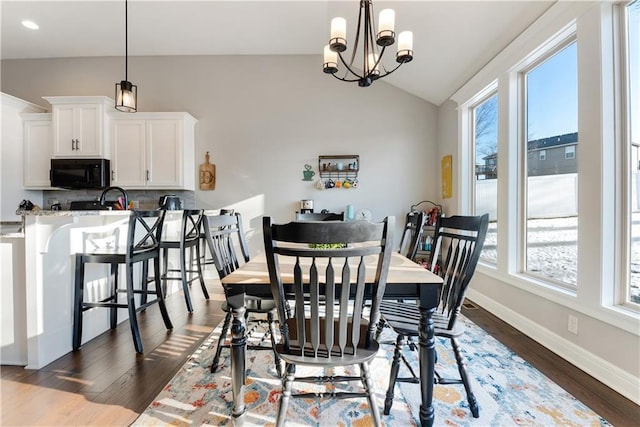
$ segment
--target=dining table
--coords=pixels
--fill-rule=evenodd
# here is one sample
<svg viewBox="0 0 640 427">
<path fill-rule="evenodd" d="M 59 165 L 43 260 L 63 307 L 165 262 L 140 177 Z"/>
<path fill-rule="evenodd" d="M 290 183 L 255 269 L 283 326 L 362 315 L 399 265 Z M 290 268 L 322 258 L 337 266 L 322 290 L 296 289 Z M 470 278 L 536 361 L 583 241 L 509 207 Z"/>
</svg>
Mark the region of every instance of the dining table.
<svg viewBox="0 0 640 427">
<path fill-rule="evenodd" d="M 439 303 L 442 281 L 441 277 L 399 253 L 392 253 L 387 276 L 387 282 L 383 298 L 392 300 L 409 299 L 417 300 L 420 308 L 419 355 L 419 370 L 421 397 L 419 416 L 422 426 L 432 426 L 435 418 L 433 405 L 434 371 L 436 358 L 434 328 L 432 316 Z M 232 417 L 240 423 L 246 411 L 244 396 L 246 341 L 247 343 L 244 305 L 245 295 L 272 298 L 268 269 L 264 252 L 256 256 L 233 272 L 221 279 L 232 314 L 231 339 L 230 347 L 231 355 L 231 376 L 233 400 Z M 283 284 L 293 284 L 293 261 L 284 258 L 280 264 Z M 364 260 L 368 271 L 372 272 L 367 281 L 373 279 L 377 257 L 371 256 L 369 260 Z"/>
</svg>

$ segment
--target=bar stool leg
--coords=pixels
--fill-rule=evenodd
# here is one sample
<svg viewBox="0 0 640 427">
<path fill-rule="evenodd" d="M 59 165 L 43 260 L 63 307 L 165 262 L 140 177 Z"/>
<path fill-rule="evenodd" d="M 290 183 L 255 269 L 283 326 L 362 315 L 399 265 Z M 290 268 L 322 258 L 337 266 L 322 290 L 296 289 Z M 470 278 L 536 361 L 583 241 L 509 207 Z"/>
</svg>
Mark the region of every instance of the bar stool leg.
<svg viewBox="0 0 640 427">
<path fill-rule="evenodd" d="M 135 295 L 133 291 L 133 264 L 127 264 L 126 295 L 127 293 L 127 305 L 132 336 L 135 348 L 137 353 L 143 353 L 143 348 L 138 326 L 136 309 L 135 304 Z"/>
<path fill-rule="evenodd" d="M 155 291 L 158 299 L 158 303 L 163 320 L 167 329 L 174 329 L 171 321 L 165 304 L 163 291 L 160 278 L 160 266 L 157 259 L 154 259 L 154 273 Z"/>
<path fill-rule="evenodd" d="M 118 279 L 119 267 L 118 263 L 111 263 L 111 273 L 110 277 L 111 287 L 111 295 L 112 303 L 116 304 L 118 301 L 118 295 L 117 291 L 118 287 Z M 114 330 L 117 326 L 117 307 L 113 306 L 109 307 L 110 315 L 110 328 Z"/>
<path fill-rule="evenodd" d="M 74 351 L 78 350 L 81 345 L 82 330 L 83 302 L 84 280 L 84 261 L 82 256 L 76 254 L 75 265 L 74 296 L 73 325 L 73 343 L 72 347 Z"/>
<path fill-rule="evenodd" d="M 193 313 L 193 309 L 190 297 L 189 287 L 189 283 L 187 279 L 186 270 L 186 252 L 185 248 L 181 246 L 180 249 L 180 267 L 181 277 L 184 295 L 187 307 L 189 313 Z"/>
<path fill-rule="evenodd" d="M 200 257 L 200 252 L 199 241 L 195 246 L 196 258 L 196 262 L 197 270 L 201 287 L 204 295 L 207 300 L 210 298 L 204 281 L 203 275 L 203 271 L 201 262 Z"/>
</svg>

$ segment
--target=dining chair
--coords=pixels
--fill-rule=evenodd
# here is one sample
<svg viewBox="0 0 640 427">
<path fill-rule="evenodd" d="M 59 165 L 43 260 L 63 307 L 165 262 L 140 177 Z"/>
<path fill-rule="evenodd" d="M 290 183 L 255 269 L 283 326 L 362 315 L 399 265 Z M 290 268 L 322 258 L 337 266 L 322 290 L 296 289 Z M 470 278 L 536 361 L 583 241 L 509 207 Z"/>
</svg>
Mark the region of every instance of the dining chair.
<svg viewBox="0 0 640 427">
<path fill-rule="evenodd" d="M 212 257 L 210 257 L 210 251 L 207 250 L 208 245 L 206 237 L 204 216 L 205 217 L 208 215 L 215 215 L 210 211 L 204 211 L 203 222 L 202 228 L 200 234 L 200 252 L 201 264 L 205 269 L 207 265 L 213 265 L 214 261 Z M 235 210 L 233 209 L 225 209 L 223 208 L 218 211 L 220 215 L 233 215 Z M 195 261 L 192 256 L 192 263 Z"/>
<path fill-rule="evenodd" d="M 211 215 L 204 215 L 204 227 L 207 244 L 209 248 L 220 279 L 234 271 L 250 259 L 248 248 L 245 239 L 242 224 L 242 217 L 239 212 L 229 214 Z M 278 354 L 275 350 L 276 334 L 277 328 L 275 314 L 275 305 L 274 300 L 245 295 L 245 315 L 249 322 L 251 314 L 261 314 L 266 315 L 269 328 L 269 334 L 272 346 L 267 346 L 252 344 L 246 347 L 255 350 L 268 350 L 274 352 L 274 362 L 278 376 L 282 375 L 281 361 Z M 231 309 L 226 301 L 221 306 L 225 314 L 221 334 L 217 342 L 215 354 L 211 366 L 211 373 L 217 372 L 222 348 L 229 348 L 229 344 L 225 344 L 232 317 Z M 242 256 L 242 262 L 238 256 L 238 247 Z M 259 325 L 263 319 L 254 319 Z"/>
<path fill-rule="evenodd" d="M 367 397 L 374 425 L 380 426 L 381 421 L 368 363 L 375 357 L 379 348 L 375 335 L 380 303 L 384 293 L 392 249 L 394 218 L 390 217 L 379 223 L 364 221 L 292 222 L 285 224 L 273 224 L 271 218 L 267 216 L 263 218 L 263 233 L 266 257 L 272 292 L 276 305 L 281 331 L 281 338 L 275 349 L 285 362 L 285 372 L 282 377 L 282 390 L 276 425 L 283 425 L 291 398 L 311 398 L 316 396 L 338 398 Z M 293 393 L 293 381 L 323 384 L 358 380 L 362 382 L 364 392 L 338 392 L 328 389 L 326 393 Z M 360 376 L 319 375 L 312 377 L 296 377 L 296 368 L 299 364 L 325 369 L 358 364 Z M 368 315 L 364 309 L 367 298 L 372 302 Z M 293 310 L 287 300 L 292 293 L 294 297 Z M 331 249 L 317 249 L 318 245 L 330 245 Z M 283 263 L 287 258 L 291 264 Z M 344 244 L 339 249 L 336 244 Z"/>
<path fill-rule="evenodd" d="M 463 384 L 465 389 L 470 410 L 474 418 L 479 418 L 479 407 L 471 387 L 457 339 L 464 333 L 464 324 L 458 321 L 461 307 L 478 262 L 488 227 L 488 213 L 480 216 L 462 216 L 440 217 L 437 222 L 434 234 L 434 249 L 431 253 L 429 265 L 432 272 L 440 275 L 443 279 L 443 283 L 439 306 L 433 316 L 434 330 L 435 336 L 448 338 L 454 353 L 460 378 L 443 378 L 436 372 L 435 384 Z M 404 303 L 385 301 L 381 305 L 380 311 L 383 319 L 397 335 L 393 360 L 390 372 L 390 378 L 385 400 L 384 413 L 389 414 L 393 401 L 396 381 L 419 383 L 419 379 L 416 375 L 406 378 L 398 378 L 401 359 L 407 362 L 402 353 L 403 347 L 408 338 L 419 336 L 420 311 L 417 304 L 410 302 Z M 409 365 L 410 372 L 415 373 Z"/>
<path fill-rule="evenodd" d="M 183 209 L 180 231 L 176 239 L 171 239 L 167 237 L 167 231 L 165 226 L 164 236 L 160 243 L 160 247 L 162 252 L 162 275 L 163 291 L 166 292 L 168 280 L 177 280 L 181 281 L 186 305 L 189 313 L 193 312 L 193 308 L 190 295 L 190 283 L 198 279 L 205 298 L 209 300 L 209 295 L 205 285 L 200 254 L 200 236 L 203 220 L 203 210 L 199 209 Z M 169 250 L 178 250 L 179 262 L 179 268 L 169 268 Z M 196 268 L 191 267 L 194 257 L 187 258 L 187 249 L 196 253 L 195 258 Z M 189 264 L 186 263 L 189 258 Z M 190 275 L 189 279 L 186 274 Z"/>
<path fill-rule="evenodd" d="M 82 345 L 83 312 L 97 307 L 110 308 L 110 329 L 115 329 L 117 325 L 117 308 L 124 308 L 128 310 L 130 325 L 136 353 L 144 353 L 137 320 L 137 313 L 146 309 L 150 304 L 158 303 L 163 320 L 167 329 L 173 328 L 164 300 L 164 296 L 159 273 L 160 243 L 165 211 L 155 210 L 153 211 L 132 211 L 129 218 L 126 243 L 124 246 L 119 242 L 118 229 L 114 230 L 111 237 L 105 234 L 85 233 L 85 244 L 82 253 L 75 253 L 75 266 L 72 349 L 76 352 Z M 110 264 L 110 272 L 108 296 L 97 296 L 85 302 L 85 265 L 88 263 Z M 153 260 L 155 274 L 154 287 L 149 289 L 145 272 L 148 261 Z M 134 289 L 134 265 L 142 262 L 141 286 Z M 126 282 L 124 288 L 119 285 L 119 264 L 126 265 Z M 147 295 L 155 295 L 154 299 L 147 301 Z M 140 296 L 140 303 L 136 304 L 136 295 Z M 125 301 L 118 297 L 125 293 Z"/>
<path fill-rule="evenodd" d="M 420 244 L 426 219 L 426 214 L 421 211 L 412 211 L 407 214 L 399 246 L 399 253 L 410 259 L 415 261 L 418 248 Z"/>
</svg>

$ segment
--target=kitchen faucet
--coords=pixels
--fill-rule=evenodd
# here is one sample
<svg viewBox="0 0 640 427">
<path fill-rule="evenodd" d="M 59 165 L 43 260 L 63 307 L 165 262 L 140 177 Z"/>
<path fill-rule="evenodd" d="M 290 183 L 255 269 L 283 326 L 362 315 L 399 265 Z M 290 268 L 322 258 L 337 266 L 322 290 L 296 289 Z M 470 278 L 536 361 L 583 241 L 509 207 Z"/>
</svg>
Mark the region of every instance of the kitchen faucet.
<svg viewBox="0 0 640 427">
<path fill-rule="evenodd" d="M 124 210 L 128 209 L 128 196 L 126 192 L 123 188 L 115 186 L 113 186 L 105 189 L 102 193 L 100 197 L 99 202 L 101 206 L 105 206 L 105 203 L 106 195 L 109 191 L 114 190 L 121 192 L 122 195 L 124 199 L 124 206 L 122 206 L 123 211 Z"/>
</svg>

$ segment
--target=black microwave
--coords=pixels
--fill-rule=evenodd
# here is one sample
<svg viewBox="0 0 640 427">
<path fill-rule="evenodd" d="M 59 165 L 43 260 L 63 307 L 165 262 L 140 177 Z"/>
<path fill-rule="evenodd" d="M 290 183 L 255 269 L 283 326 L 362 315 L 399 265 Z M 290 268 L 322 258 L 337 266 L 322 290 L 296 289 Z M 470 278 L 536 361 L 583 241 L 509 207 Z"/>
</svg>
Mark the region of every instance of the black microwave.
<svg viewBox="0 0 640 427">
<path fill-rule="evenodd" d="M 68 189 L 98 189 L 105 188 L 110 186 L 110 161 L 107 159 L 88 159 L 75 158 L 71 159 L 51 159 L 50 180 L 52 187 L 56 187 Z"/>
</svg>

